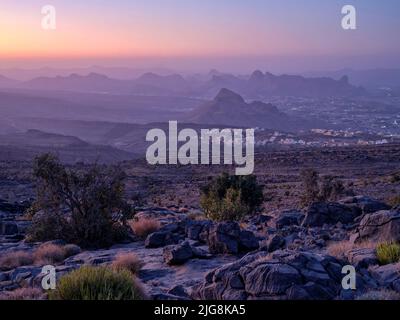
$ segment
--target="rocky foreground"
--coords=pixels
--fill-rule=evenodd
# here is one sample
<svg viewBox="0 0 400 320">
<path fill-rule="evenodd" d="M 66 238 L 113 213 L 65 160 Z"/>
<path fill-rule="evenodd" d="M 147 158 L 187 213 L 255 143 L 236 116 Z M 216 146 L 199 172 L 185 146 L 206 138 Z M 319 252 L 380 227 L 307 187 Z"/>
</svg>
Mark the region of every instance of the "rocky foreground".
<svg viewBox="0 0 400 320">
<path fill-rule="evenodd" d="M 83 265 L 110 265 L 119 253 L 134 252 L 143 263 L 143 267 L 137 275 L 151 299 L 324 299 L 359 299 L 373 292 L 390 292 L 392 298 L 400 294 L 400 263 L 379 265 L 375 248 L 378 243 L 389 241 L 400 241 L 400 208 L 392 208 L 381 202 L 361 196 L 344 199 L 335 203 L 313 203 L 306 211 L 292 210 L 284 211 L 275 216 L 263 214 L 250 218 L 239 224 L 235 222 L 213 222 L 176 208 L 144 208 L 136 215 L 136 219 L 150 218 L 158 220 L 161 227 L 143 239 L 134 239 L 129 243 L 119 244 L 103 250 L 83 251 L 76 247 L 67 257 L 56 264 L 57 278 Z M 21 218 L 27 204 L 11 204 L 0 200 L 0 258 L 14 252 L 34 252 L 42 243 L 28 243 L 23 239 L 30 222 Z M 16 289 L 26 287 L 41 287 L 42 264 L 33 264 L 14 267 L 0 264 L 0 296 L 6 299 Z M 354 266 L 357 273 L 356 290 L 345 290 L 342 286 L 342 268 L 346 265 Z M 65 245 L 60 241 L 54 240 L 53 244 Z M 44 294 L 38 298 L 46 298 Z"/>
</svg>

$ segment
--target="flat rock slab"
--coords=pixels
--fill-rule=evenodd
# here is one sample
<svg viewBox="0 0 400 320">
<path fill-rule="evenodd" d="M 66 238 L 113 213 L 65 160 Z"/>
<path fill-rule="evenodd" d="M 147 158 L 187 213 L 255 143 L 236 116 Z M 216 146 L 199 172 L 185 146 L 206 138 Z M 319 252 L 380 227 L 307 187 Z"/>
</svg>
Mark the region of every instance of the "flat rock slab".
<svg viewBox="0 0 400 320">
<path fill-rule="evenodd" d="M 163 253 L 163 248 L 155 248 L 153 249 L 145 248 L 144 242 L 135 242 L 130 244 L 114 246 L 107 250 L 86 251 L 81 253 L 66 260 L 64 264 L 69 265 L 91 264 L 92 265 L 102 265 L 111 263 L 117 254 L 127 252 L 136 254 L 140 260 L 144 262 L 144 266 L 137 276 L 143 283 L 149 295 L 153 296 L 166 293 L 173 287 L 180 285 L 185 288 L 189 288 L 196 284 L 201 283 L 208 272 L 224 264 L 232 262 L 238 259 L 236 256 L 226 255 L 216 255 L 211 259 L 191 259 L 181 266 L 169 266 L 164 262 Z M 205 250 L 208 247 L 198 247 Z"/>
</svg>

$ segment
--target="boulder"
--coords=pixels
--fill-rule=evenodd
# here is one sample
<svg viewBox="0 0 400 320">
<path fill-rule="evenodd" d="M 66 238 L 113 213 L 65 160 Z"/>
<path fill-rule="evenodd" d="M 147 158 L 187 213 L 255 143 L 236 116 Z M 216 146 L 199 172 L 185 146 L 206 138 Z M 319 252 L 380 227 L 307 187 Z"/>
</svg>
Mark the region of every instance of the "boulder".
<svg viewBox="0 0 400 320">
<path fill-rule="evenodd" d="M 377 258 L 375 249 L 365 248 L 356 248 L 347 252 L 346 255 L 351 265 L 353 265 L 356 269 L 367 268 L 372 265 L 376 265 L 378 264 L 378 260 Z"/>
<path fill-rule="evenodd" d="M 0 235 L 11 235 L 18 234 L 18 227 L 16 223 L 14 222 L 0 222 Z"/>
<path fill-rule="evenodd" d="M 274 235 L 268 242 L 267 251 L 269 252 L 273 252 L 284 247 L 286 243 L 286 239 L 278 235 Z"/>
<path fill-rule="evenodd" d="M 195 299 L 215 299 L 219 300 L 228 299 L 297 299 L 301 300 L 310 299 L 336 299 L 340 293 L 342 276 L 341 272 L 342 264 L 339 260 L 329 256 L 320 254 L 283 250 L 270 254 L 262 251 L 251 253 L 232 263 L 225 265 L 210 272 L 206 275 L 203 283 L 194 286 L 191 297 Z"/>
<path fill-rule="evenodd" d="M 242 252 L 248 252 L 253 251 L 259 248 L 259 242 L 257 238 L 252 231 L 243 230 L 240 232 L 239 239 L 239 251 Z"/>
<path fill-rule="evenodd" d="M 295 225 L 297 226 L 301 224 L 302 220 L 304 219 L 304 215 L 302 212 L 295 210 L 289 210 L 291 211 L 286 211 L 282 212 L 276 221 L 276 227 L 277 229 L 281 229 L 284 227 Z"/>
<path fill-rule="evenodd" d="M 378 283 L 380 287 L 388 288 L 400 292 L 400 262 L 398 263 L 385 265 L 383 266 L 379 266 L 371 268 L 370 271 L 372 276 Z"/>
<path fill-rule="evenodd" d="M 172 265 L 179 265 L 183 264 L 194 256 L 194 254 L 192 248 L 188 242 L 184 242 L 184 243 L 177 245 L 168 246 L 164 248 L 163 253 L 164 260 L 167 264 Z"/>
<path fill-rule="evenodd" d="M 183 264 L 190 259 L 194 258 L 203 259 L 208 259 L 212 257 L 207 251 L 201 248 L 192 246 L 188 240 L 177 245 L 169 245 L 163 249 L 163 254 L 164 260 L 167 264 L 172 265 L 178 265 Z"/>
<path fill-rule="evenodd" d="M 209 251 L 212 253 L 216 254 L 220 253 L 225 254 L 237 254 L 239 251 L 239 246 L 238 241 L 240 234 L 240 229 L 239 225 L 235 222 L 221 222 L 223 223 L 218 223 L 212 226 L 209 231 L 208 239 Z"/>
<path fill-rule="evenodd" d="M 361 209 L 364 214 L 372 213 L 375 212 L 383 210 L 389 210 L 390 206 L 380 201 L 371 198 L 366 196 L 356 196 L 352 197 L 349 197 L 339 200 L 339 203 L 346 205 L 353 205 Z"/>
<path fill-rule="evenodd" d="M 207 241 L 209 248 L 210 253 L 217 254 L 236 254 L 240 252 L 247 252 L 258 249 L 259 245 L 257 239 L 252 232 L 240 229 L 239 225 L 235 222 L 222 222 L 213 225 L 209 228 L 208 233 Z"/>
<path fill-rule="evenodd" d="M 400 242 L 400 210 L 394 211 L 384 210 L 369 214 L 365 215 L 360 222 L 358 229 L 352 237 L 353 241 L 357 243 L 367 240 L 377 242 L 391 242 L 389 241 Z"/>
<path fill-rule="evenodd" d="M 325 224 L 336 224 L 339 222 L 343 224 L 349 224 L 353 223 L 355 218 L 361 215 L 362 213 L 361 209 L 355 206 L 347 206 L 342 204 L 330 202 L 331 203 L 318 202 L 311 204 L 307 210 L 305 218 L 302 225 L 306 227 L 321 227 Z"/>
<path fill-rule="evenodd" d="M 165 231 L 157 231 L 147 236 L 146 240 L 145 241 L 145 247 L 148 248 L 158 248 L 173 244 L 177 244 L 182 238 L 180 235 L 172 233 Z"/>
<path fill-rule="evenodd" d="M 181 297 L 187 299 L 189 299 L 189 295 L 185 289 L 182 285 L 179 285 L 175 286 L 169 290 L 168 291 L 167 293 L 174 296 Z"/>
<path fill-rule="evenodd" d="M 207 231 L 212 224 L 213 223 L 209 220 L 202 220 L 198 221 L 189 221 L 186 226 L 186 235 L 189 239 L 197 241 L 201 241 L 200 236 L 203 231 Z"/>
</svg>

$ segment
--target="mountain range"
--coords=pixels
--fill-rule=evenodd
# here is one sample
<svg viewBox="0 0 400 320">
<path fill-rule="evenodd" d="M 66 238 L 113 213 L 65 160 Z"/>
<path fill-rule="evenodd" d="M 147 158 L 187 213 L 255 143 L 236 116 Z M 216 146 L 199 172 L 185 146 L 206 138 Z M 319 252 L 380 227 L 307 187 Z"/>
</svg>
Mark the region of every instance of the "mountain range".
<svg viewBox="0 0 400 320">
<path fill-rule="evenodd" d="M 347 77 L 343 76 L 338 81 L 328 77 L 310 78 L 294 75 L 274 75 L 268 72 L 255 71 L 250 76 L 238 76 L 230 74 L 223 74 L 215 71 L 204 77 L 195 76 L 185 77 L 178 74 L 160 75 L 153 73 L 146 73 L 135 79 L 127 80 L 115 79 L 99 73 L 91 73 L 87 75 L 71 74 L 67 76 L 45 77 L 40 77 L 21 82 L 0 81 L 0 87 L 10 87 L 33 90 L 54 91 L 67 91 L 116 94 L 128 94 L 154 96 L 178 96 L 202 98 L 213 98 L 223 87 L 234 91 L 248 99 L 259 99 L 277 96 L 322 97 L 347 97 L 365 95 L 365 90 L 350 84 Z"/>
<path fill-rule="evenodd" d="M 334 79 L 339 79 L 345 75 L 347 75 L 350 82 L 356 85 L 362 86 L 368 89 L 377 89 L 381 87 L 400 88 L 400 69 L 373 69 L 363 70 L 345 69 L 334 71 L 308 72 L 304 74 L 304 76 L 311 77 L 319 77 L 323 75 L 330 77 Z"/>
</svg>

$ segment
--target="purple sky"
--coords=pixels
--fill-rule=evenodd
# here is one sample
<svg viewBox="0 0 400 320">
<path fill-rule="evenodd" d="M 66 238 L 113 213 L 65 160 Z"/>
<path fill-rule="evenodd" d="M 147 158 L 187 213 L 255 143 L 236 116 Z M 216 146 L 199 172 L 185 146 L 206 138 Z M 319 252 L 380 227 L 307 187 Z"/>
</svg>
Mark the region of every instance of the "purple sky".
<svg viewBox="0 0 400 320">
<path fill-rule="evenodd" d="M 0 68 L 52 66 L 63 67 L 99 65 L 142 67 L 161 67 L 178 70 L 200 71 L 215 68 L 228 71 L 245 72 L 256 69 L 278 72 L 355 68 L 400 67 L 400 44 L 398 33 L 400 29 L 400 0 L 357 0 L 347 1 L 331 0 L 327 1 L 313 0 L 201 0 L 119 0 L 109 1 L 103 0 L 69 1 L 53 0 L 44 2 L 40 0 L 2 0 L 0 4 Z M 43 4 L 53 4 L 57 11 L 57 30 L 45 31 L 40 28 L 41 15 L 40 11 Z M 357 30 L 342 30 L 341 25 L 341 7 L 346 4 L 353 4 L 357 10 Z"/>
</svg>

